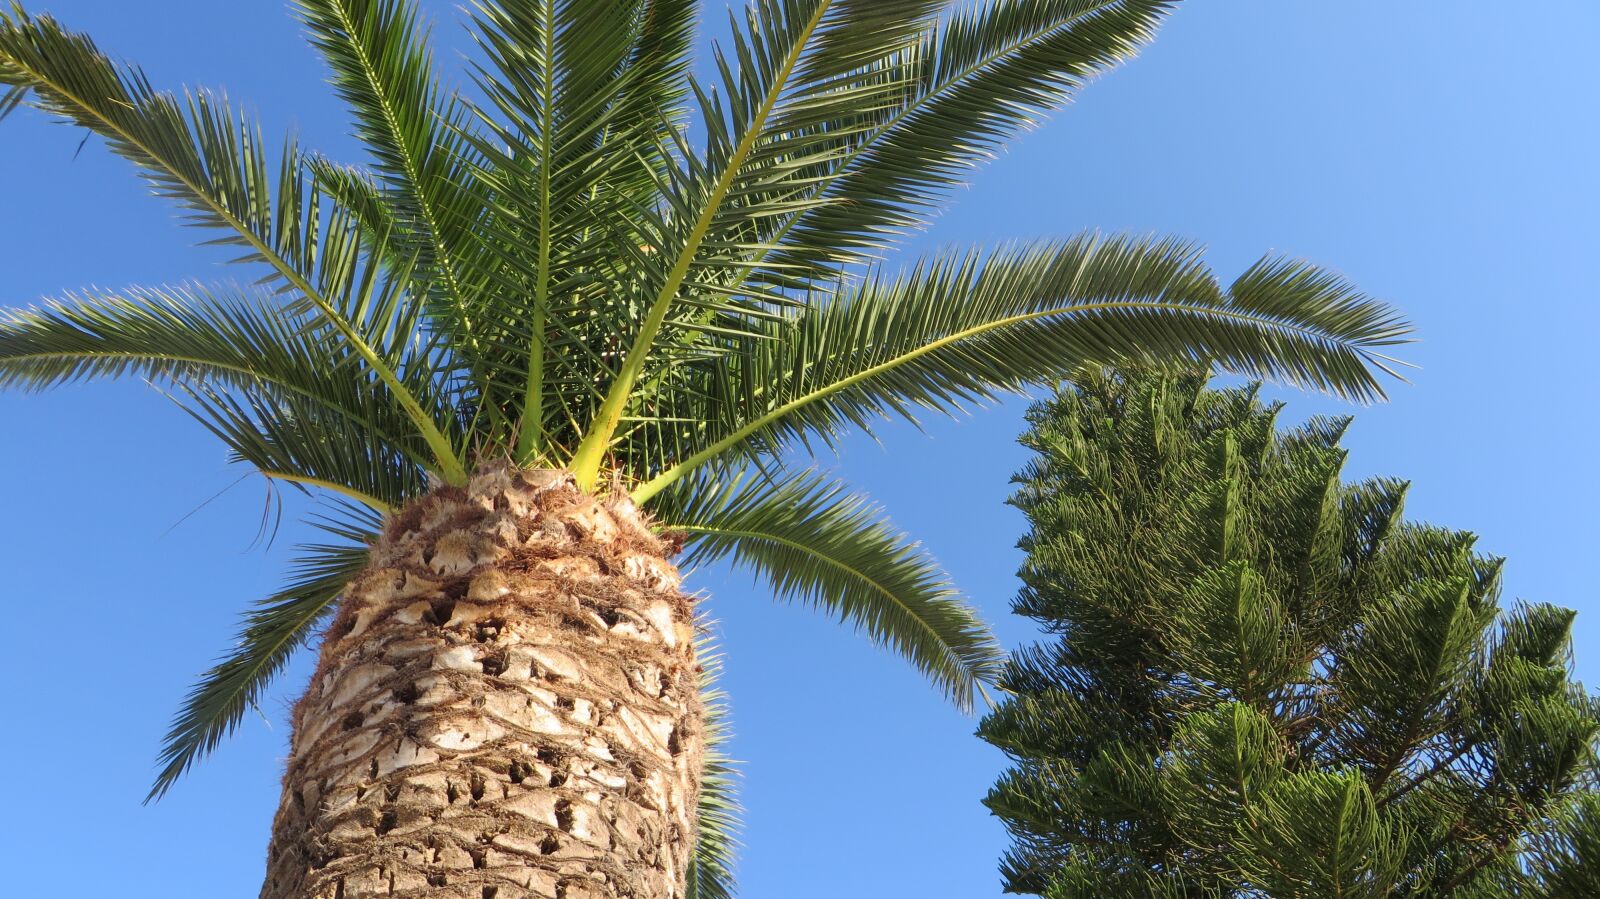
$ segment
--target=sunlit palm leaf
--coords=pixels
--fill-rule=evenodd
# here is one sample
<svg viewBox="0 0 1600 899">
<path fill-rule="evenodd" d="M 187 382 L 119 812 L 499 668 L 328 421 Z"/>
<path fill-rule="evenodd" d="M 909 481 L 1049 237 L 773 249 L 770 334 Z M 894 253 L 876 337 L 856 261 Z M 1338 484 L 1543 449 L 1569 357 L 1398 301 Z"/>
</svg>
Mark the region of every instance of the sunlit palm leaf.
<svg viewBox="0 0 1600 899">
<path fill-rule="evenodd" d="M 737 798 L 737 768 L 725 749 L 731 738 L 728 719 L 728 695 L 717 685 L 723 669 L 721 657 L 712 638 L 703 635 L 697 642 L 696 657 L 701 667 L 701 696 L 704 719 L 702 758 L 696 841 L 686 881 L 685 899 L 731 899 L 735 895 L 734 878 L 741 810 Z M 702 635 L 708 630 L 709 622 L 701 621 Z"/>
<path fill-rule="evenodd" d="M 207 384 L 179 384 L 178 403 L 229 448 L 233 460 L 249 464 L 268 477 L 305 486 L 327 488 L 379 511 L 391 510 L 422 494 L 428 486 L 425 470 L 408 457 L 403 448 L 388 441 L 376 430 L 363 427 L 358 419 L 326 413 L 325 408 L 292 395 L 252 390 L 228 392 Z M 365 394 L 375 408 L 382 400 Z"/>
<path fill-rule="evenodd" d="M 903 655 L 958 705 L 969 709 L 981 684 L 991 681 L 1003 654 L 993 637 L 931 559 L 886 520 L 870 501 L 813 472 L 800 472 L 775 482 L 762 475 L 693 479 L 658 499 L 657 510 L 662 527 L 687 534 L 689 566 L 726 557 L 759 573 L 779 598 L 796 600 L 823 609 L 865 631 L 873 640 Z"/>
<path fill-rule="evenodd" d="M 465 114 L 459 103 L 439 87 L 415 8 L 405 0 L 294 0 L 312 41 L 333 70 L 333 85 L 354 111 L 358 135 L 373 155 L 375 168 L 386 188 L 378 197 L 394 219 L 403 222 L 409 245 L 440 297 L 436 314 L 442 325 L 455 331 L 458 351 L 469 354 L 476 340 L 469 290 L 476 285 L 465 283 L 457 253 L 463 253 L 485 206 L 470 172 L 463 130 Z"/>
<path fill-rule="evenodd" d="M 26 99 L 27 93 L 27 88 L 19 85 L 10 88 L 0 95 L 0 121 L 20 107 Z"/>
<path fill-rule="evenodd" d="M 717 284 L 743 265 L 738 247 L 723 245 L 722 236 L 737 232 L 751 214 L 742 201 L 753 179 L 757 190 L 770 194 L 771 140 L 768 124 L 803 135 L 805 119 L 788 120 L 822 97 L 839 104 L 875 101 L 852 90 L 830 91 L 833 68 L 828 62 L 809 63 L 830 54 L 869 61 L 890 55 L 906 44 L 937 5 L 923 0 L 763 0 L 751 9 L 743 26 L 734 25 L 732 54 L 715 53 L 722 94 L 694 85 L 707 135 L 705 150 L 698 156 L 680 144 L 686 167 L 662 181 L 665 215 L 640 217 L 654 252 L 635 256 L 635 277 L 650 286 L 642 316 L 624 322 L 626 350 L 618 355 L 606 394 L 571 462 L 580 484 L 591 484 L 652 356 L 675 345 L 675 329 L 704 325 L 707 309 L 723 314 L 726 326 L 752 311 L 737 295 L 698 294 L 698 305 L 683 301 L 695 292 L 685 286 Z M 899 23 L 894 27 L 880 27 L 885 14 Z M 833 141 L 823 136 L 823 152 L 832 152 Z M 864 89 L 883 90 L 875 78 Z M 802 87 L 789 95 L 797 74 Z"/>
<path fill-rule="evenodd" d="M 645 500 L 687 470 L 737 450 L 769 453 L 793 438 L 814 435 L 827 439 L 848 429 L 870 429 L 875 418 L 913 415 L 918 408 L 945 412 L 1041 381 L 1066 377 L 1078 366 L 1144 357 L 1207 358 L 1232 371 L 1315 387 L 1361 401 L 1382 396 L 1372 368 L 1386 365 L 1378 350 L 1402 341 L 1408 329 L 1387 306 L 1357 293 L 1337 277 L 1302 264 L 1267 260 L 1251 268 L 1229 292 L 1223 292 L 1193 245 L 1167 240 L 1089 235 L 1068 241 L 936 256 L 896 280 L 876 278 L 833 300 L 810 304 L 773 329 L 770 338 L 707 362 L 701 396 L 685 402 L 694 412 L 674 450 L 693 449 L 689 455 L 655 460 L 664 471 L 634 493 Z"/>
<path fill-rule="evenodd" d="M 516 439 L 518 459 L 530 463 L 568 430 L 559 413 L 563 406 L 593 406 L 595 386 L 588 371 L 596 360 L 595 345 L 613 336 L 616 315 L 596 316 L 596 302 L 610 302 L 614 311 L 634 292 L 619 275 L 618 241 L 633 250 L 648 242 L 631 224 L 636 208 L 654 206 L 655 170 L 662 166 L 663 132 L 677 116 L 673 108 L 682 92 L 695 5 L 685 2 L 534 0 L 485 0 L 474 5 L 477 39 L 488 62 L 478 70 L 478 81 L 499 119 L 478 113 L 493 137 L 471 141 L 484 160 L 476 175 L 495 190 L 498 212 L 487 232 L 501 259 L 525 260 L 504 266 L 495 279 L 495 300 L 487 308 L 502 367 L 517 374 L 491 387 L 491 401 L 524 408 Z M 575 397 L 571 387 L 585 385 Z"/>
<path fill-rule="evenodd" d="M 291 582 L 278 594 L 260 602 L 245 615 L 237 644 L 193 688 L 169 730 L 160 758 L 162 769 L 146 800 L 159 799 L 202 756 L 210 752 L 237 727 L 247 710 L 255 706 L 264 689 L 296 650 L 307 642 L 350 579 L 366 565 L 368 543 L 376 534 L 377 522 L 372 516 L 353 511 L 350 515 L 322 522 L 324 529 L 340 543 L 302 547 L 300 557 L 291 564 Z"/>
<path fill-rule="evenodd" d="M 1065 102 L 1092 76 L 1133 56 L 1174 4 L 1169 0 L 990 0 L 957 10 L 904 55 L 908 87 L 889 107 L 871 111 L 870 120 L 819 176 L 813 203 L 789 215 L 769 238 L 782 246 L 763 260 L 777 277 L 793 267 L 859 259 L 861 253 L 885 246 L 898 234 L 925 221 L 952 188 L 1004 141 Z"/>
<path fill-rule="evenodd" d="M 192 93 L 184 101 L 154 90 L 140 70 L 116 64 L 85 37 L 65 31 L 49 16 L 31 17 L 18 7 L 0 16 L 0 82 L 28 88 L 37 105 L 106 139 L 114 150 L 138 165 L 158 194 L 170 197 L 192 212 L 194 222 L 224 232 L 215 242 L 244 248 L 243 260 L 265 263 L 364 359 L 366 366 L 392 389 L 416 429 L 425 437 L 444 475 L 458 481 L 466 476 L 454 449 L 441 432 L 436 417 L 411 394 L 395 371 L 395 362 L 370 343 L 326 289 L 346 280 L 343 275 L 376 268 L 350 260 L 348 269 L 313 271 L 320 222 L 315 204 L 306 202 L 298 150 L 292 142 L 286 144 L 275 189 L 260 134 L 237 118 L 226 103 L 206 93 Z"/>
<path fill-rule="evenodd" d="M 427 446 L 411 430 L 409 421 L 390 394 L 364 376 L 360 360 L 312 320 L 283 311 L 270 298 L 251 291 L 193 286 L 161 289 L 136 288 L 122 293 L 76 296 L 30 309 L 0 312 L 0 386 L 39 390 L 82 379 L 134 376 L 171 384 L 207 385 L 218 391 L 246 390 L 261 395 L 290 397 L 328 419 L 344 419 L 349 427 L 369 432 L 420 465 L 427 461 Z"/>
</svg>

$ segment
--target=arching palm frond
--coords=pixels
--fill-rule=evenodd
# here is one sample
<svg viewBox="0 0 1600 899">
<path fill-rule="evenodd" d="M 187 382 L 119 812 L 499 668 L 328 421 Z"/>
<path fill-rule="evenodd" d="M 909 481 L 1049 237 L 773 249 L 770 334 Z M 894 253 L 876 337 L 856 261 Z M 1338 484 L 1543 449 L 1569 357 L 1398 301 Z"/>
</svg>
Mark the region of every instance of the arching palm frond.
<svg viewBox="0 0 1600 899">
<path fill-rule="evenodd" d="M 403 446 L 390 442 L 374 430 L 363 427 L 359 419 L 326 413 L 326 408 L 295 396 L 268 391 L 227 391 L 208 384 L 181 383 L 174 400 L 228 447 L 232 461 L 247 463 L 267 478 L 330 490 L 380 512 L 393 511 L 428 488 L 425 470 L 408 457 Z M 371 403 L 373 411 L 381 409 L 380 402 Z"/>
<path fill-rule="evenodd" d="M 992 0 L 954 11 L 900 56 L 904 89 L 887 105 L 862 111 L 866 121 L 854 124 L 837 154 L 812 175 L 815 185 L 790 201 L 798 207 L 763 237 L 776 246 L 762 258 L 762 277 L 833 262 L 851 262 L 888 246 L 896 236 L 923 223 L 966 174 L 1004 141 L 1068 100 L 1090 77 L 1133 56 L 1150 39 L 1173 0 Z"/>
<path fill-rule="evenodd" d="M 364 433 L 390 447 L 419 471 L 428 463 L 428 446 L 411 429 L 409 420 L 389 392 L 369 378 L 358 357 L 341 344 L 337 336 L 309 317 L 284 310 L 258 291 L 192 286 L 168 289 L 136 288 L 123 293 L 74 296 L 36 308 L 0 313 L 0 386 L 39 390 L 82 379 L 136 375 L 164 385 L 240 393 L 262 399 L 296 403 L 301 419 L 314 418 Z"/>
<path fill-rule="evenodd" d="M 697 816 L 699 829 L 686 880 L 686 899 L 731 899 L 735 895 L 734 868 L 737 852 L 741 810 L 737 796 L 738 771 L 735 762 L 727 755 L 726 744 L 731 738 L 727 695 L 719 686 L 722 669 L 722 657 L 711 637 L 701 636 L 697 642 L 696 657 L 701 667 L 701 695 L 704 718 L 702 768 Z M 702 635 L 709 631 L 709 622 L 701 620 Z"/>
<path fill-rule="evenodd" d="M 694 85 L 707 135 L 705 148 L 698 156 L 680 142 L 683 169 L 668 171 L 662 182 L 660 211 L 640 210 L 651 252 L 633 255 L 632 276 L 648 285 L 636 318 L 626 321 L 621 349 L 605 376 L 610 383 L 570 464 L 581 485 L 592 485 L 641 377 L 653 360 L 668 365 L 678 361 L 674 351 L 712 324 L 737 329 L 746 319 L 761 320 L 768 305 L 786 300 L 770 292 L 751 299 L 716 288 L 745 266 L 749 248 L 727 238 L 745 222 L 758 221 L 763 209 L 743 202 L 751 192 L 769 192 L 773 168 L 805 156 L 805 141 L 821 141 L 821 152 L 832 152 L 832 140 L 805 127 L 826 108 L 848 109 L 880 102 L 881 83 L 875 78 L 856 79 L 836 74 L 835 57 L 880 59 L 900 49 L 939 4 L 918 0 L 763 0 L 750 9 L 744 27 L 734 26 L 734 55 L 716 54 L 721 93 Z M 768 127 L 780 128 L 787 141 L 777 153 Z M 881 28 L 884 16 L 900 23 L 900 27 Z"/>
<path fill-rule="evenodd" d="M 291 563 L 291 582 L 276 595 L 262 601 L 243 616 L 243 626 L 235 648 L 204 675 L 194 687 L 168 733 L 160 759 L 162 769 L 145 801 L 161 798 L 200 757 L 214 749 L 234 729 L 295 651 L 308 642 L 345 586 L 367 563 L 368 544 L 375 538 L 380 522 L 367 511 L 350 508 L 343 514 L 315 522 L 338 543 L 302 546 L 298 558 Z"/>
<path fill-rule="evenodd" d="M 752 471 L 740 476 L 720 471 L 717 476 L 692 479 L 659 500 L 662 526 L 687 535 L 687 565 L 728 557 L 760 574 L 778 598 L 795 600 L 827 610 L 908 659 L 960 707 L 970 708 L 981 685 L 992 680 L 1004 654 L 972 608 L 963 602 L 944 574 L 916 544 L 882 518 L 880 510 L 867 499 L 814 472 L 800 472 L 774 479 Z"/>
<path fill-rule="evenodd" d="M 600 401 L 594 366 L 616 337 L 615 321 L 626 318 L 638 289 L 626 276 L 628 258 L 647 242 L 635 222 L 638 210 L 651 207 L 684 86 L 695 11 L 694 3 L 615 0 L 600 3 L 504 1 L 477 3 L 473 19 L 486 60 L 476 78 L 493 109 L 478 112 L 493 138 L 473 142 L 486 161 L 478 175 L 495 189 L 497 213 L 490 230 L 492 251 L 507 274 L 497 287 L 512 302 L 488 305 L 502 378 L 490 389 L 491 402 L 520 410 L 515 456 L 529 465 L 548 456 L 551 447 L 575 443 L 568 405 L 590 408 Z"/>
<path fill-rule="evenodd" d="M 874 279 L 830 300 L 807 305 L 743 348 L 709 362 L 700 393 L 689 400 L 680 439 L 663 447 L 681 456 L 654 460 L 660 473 L 633 492 L 641 502 L 697 466 L 737 452 L 772 453 L 799 436 L 830 438 L 888 415 L 911 417 L 917 409 L 948 411 L 1038 382 L 1066 377 L 1082 365 L 1115 362 L 1143 355 L 1208 358 L 1231 370 L 1311 386 L 1361 401 L 1382 395 L 1372 370 L 1387 365 L 1379 350 L 1403 339 L 1406 329 L 1389 308 L 1356 292 L 1338 277 L 1303 264 L 1266 259 L 1251 268 L 1225 293 L 1192 245 L 1169 240 L 1088 235 L 1073 240 L 937 256 L 895 280 Z"/>
<path fill-rule="evenodd" d="M 486 208 L 481 184 L 471 177 L 471 156 L 465 128 L 466 107 L 440 87 L 415 9 L 397 0 L 294 0 L 311 39 L 333 72 L 333 85 L 354 113 L 356 132 L 372 155 L 372 164 L 384 190 L 371 196 L 386 212 L 383 226 L 415 259 L 419 277 L 435 300 L 434 325 L 452 330 L 456 351 L 470 359 L 480 372 L 485 363 L 471 305 L 480 285 L 469 282 L 471 276 L 461 257 L 471 257 L 476 230 Z M 357 208 L 356 185 L 346 181 L 342 195 L 347 208 Z M 333 183 L 332 171 L 324 168 L 321 184 Z"/>
<path fill-rule="evenodd" d="M 375 345 L 351 315 L 361 313 L 380 260 L 363 260 L 357 245 L 341 240 L 344 253 L 323 253 L 340 263 L 336 268 L 315 260 L 324 236 L 315 197 L 305 189 L 298 147 L 286 142 L 275 190 L 261 135 L 236 116 L 225 102 L 208 93 L 190 93 L 184 101 L 153 89 L 140 70 L 116 64 L 86 38 L 63 30 L 51 17 L 31 17 L 17 5 L 0 25 L 0 79 L 27 87 L 41 108 L 103 137 L 114 150 L 137 165 L 158 194 L 171 198 L 190 211 L 192 222 L 224 232 L 213 242 L 242 247 L 241 261 L 262 263 L 361 358 L 369 372 L 393 390 L 413 425 L 428 443 L 441 472 L 454 481 L 465 477 L 457 452 L 440 427 L 437 410 L 427 411 L 401 380 L 393 352 Z M 402 347 L 407 336 L 394 331 Z"/>
</svg>

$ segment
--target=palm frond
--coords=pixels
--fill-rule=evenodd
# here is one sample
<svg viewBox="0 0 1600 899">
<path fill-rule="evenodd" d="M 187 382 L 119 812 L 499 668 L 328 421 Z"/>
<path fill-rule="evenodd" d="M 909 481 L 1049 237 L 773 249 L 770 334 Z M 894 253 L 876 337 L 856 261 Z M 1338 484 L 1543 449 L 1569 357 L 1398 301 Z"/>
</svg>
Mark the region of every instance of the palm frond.
<svg viewBox="0 0 1600 899">
<path fill-rule="evenodd" d="M 867 137 L 916 88 L 916 47 L 934 32 L 942 3 L 925 0 L 838 0 L 830 3 L 767 3 L 748 10 L 745 28 L 734 27 L 731 59 L 717 54 L 720 81 L 713 90 L 698 86 L 709 139 L 702 158 L 708 170 L 717 171 L 722 163 L 737 159 L 736 167 L 720 169 L 726 185 L 683 286 L 717 317 L 701 313 L 671 317 L 673 326 L 693 330 L 719 316 L 726 327 L 773 304 L 784 304 L 783 291 L 832 274 L 825 267 L 775 264 L 761 269 L 763 277 L 752 282 L 746 277 L 773 248 L 770 241 L 780 224 L 825 202 L 823 189 L 850 151 Z M 771 47 L 788 46 L 793 53 L 777 93 L 760 97 L 765 105 L 750 106 L 759 93 L 750 87 L 769 83 L 776 77 Z M 811 31 L 790 44 L 772 22 L 798 23 Z M 726 116 L 718 101 L 728 97 Z"/>
<path fill-rule="evenodd" d="M 653 206 L 663 138 L 682 92 L 694 16 L 693 3 L 628 0 L 483 0 L 474 5 L 475 35 L 488 63 L 478 68 L 477 82 L 499 118 L 478 112 L 491 137 L 471 141 L 484 160 L 476 175 L 494 189 L 498 214 L 489 222 L 491 257 L 504 263 L 494 301 L 487 304 L 502 367 L 515 375 L 496 388 L 491 402 L 521 411 L 516 456 L 525 463 L 545 453 L 565 425 L 556 410 L 573 399 L 569 388 L 592 379 L 586 369 L 596 357 L 570 348 L 608 338 L 613 316 L 597 316 L 597 305 L 632 293 L 617 275 L 618 263 L 647 241 L 628 225 L 635 208 Z M 592 402 L 580 393 L 579 405 Z"/>
<path fill-rule="evenodd" d="M 704 733 L 695 847 L 686 879 L 685 899 L 731 899 L 736 894 L 734 872 L 740 826 L 740 807 L 737 796 L 738 769 L 727 753 L 726 745 L 731 739 L 728 721 L 728 697 L 718 684 L 722 669 L 722 658 L 709 634 L 710 621 L 699 621 L 700 636 L 696 648 L 696 658 L 701 668 L 701 693 Z"/>
<path fill-rule="evenodd" d="M 692 330 L 706 326 L 706 310 L 721 314 L 726 328 L 762 306 L 704 290 L 726 277 L 726 268 L 746 254 L 726 237 L 762 210 L 747 203 L 751 191 L 770 194 L 773 166 L 783 172 L 795 163 L 779 164 L 796 150 L 775 152 L 770 124 L 787 134 L 804 135 L 816 105 L 826 100 L 842 105 L 870 102 L 859 84 L 835 88 L 827 79 L 835 71 L 826 56 L 856 60 L 889 56 L 913 34 L 937 5 L 926 0 L 762 0 L 750 7 L 745 25 L 734 24 L 732 54 L 714 52 L 722 93 L 693 84 L 707 134 L 705 151 L 697 156 L 680 143 L 683 170 L 666 172 L 659 191 L 666 209 L 657 215 L 640 215 L 655 251 L 637 256 L 635 278 L 650 286 L 640 315 L 626 321 L 626 337 L 604 397 L 570 463 L 581 485 L 591 485 L 651 357 L 675 342 L 660 340 L 669 323 Z M 807 84 L 790 96 L 795 79 L 825 84 Z M 902 24 L 884 29 L 885 16 Z M 831 141 L 824 138 L 824 152 L 831 152 Z M 874 78 L 865 87 L 882 89 Z"/>
<path fill-rule="evenodd" d="M 0 387 L 41 390 L 77 380 L 136 376 L 171 384 L 205 384 L 221 391 L 241 390 L 287 397 L 374 434 L 420 465 L 427 461 L 427 449 L 390 395 L 364 377 L 358 360 L 314 322 L 279 309 L 270 298 L 248 290 L 189 286 L 73 296 L 35 308 L 0 312 Z"/>
<path fill-rule="evenodd" d="M 8 88 L 0 97 L 0 122 L 22 105 L 27 95 L 27 88 L 19 85 Z"/>
<path fill-rule="evenodd" d="M 356 115 L 356 132 L 371 153 L 385 189 L 377 198 L 396 220 L 402 221 L 419 269 L 429 275 L 439 296 L 436 314 L 440 325 L 454 330 L 460 351 L 470 351 L 476 341 L 468 288 L 458 258 L 485 206 L 470 174 L 463 107 L 438 85 L 424 28 L 412 3 L 402 0 L 296 0 L 294 4 L 308 28 L 310 40 L 332 68 L 334 86 Z"/>
<path fill-rule="evenodd" d="M 161 798 L 185 772 L 235 730 L 247 710 L 253 706 L 296 649 L 307 642 L 348 581 L 366 565 L 368 544 L 374 538 L 379 524 L 373 514 L 353 509 L 345 516 L 321 521 L 321 527 L 340 542 L 302 547 L 300 556 L 292 565 L 292 580 L 280 593 L 260 602 L 245 615 L 236 646 L 202 677 L 189 694 L 172 725 L 159 758 L 161 770 L 145 801 Z"/>
<path fill-rule="evenodd" d="M 796 600 L 833 613 L 906 658 L 963 710 L 971 707 L 978 690 L 996 676 L 1002 653 L 994 638 L 935 564 L 909 539 L 882 518 L 880 510 L 867 499 L 814 472 L 799 472 L 775 481 L 763 475 L 694 478 L 658 498 L 654 510 L 662 527 L 686 534 L 688 566 L 727 557 L 759 574 L 779 598 Z"/>
<path fill-rule="evenodd" d="M 228 391 L 209 384 L 181 383 L 175 401 L 228 447 L 233 460 L 251 465 L 267 477 L 307 487 L 324 487 L 379 511 L 394 509 L 424 493 L 428 485 L 426 470 L 409 457 L 403 445 L 396 445 L 354 417 L 329 414 L 324 407 L 291 394 L 262 391 Z M 382 401 L 368 392 L 357 396 L 378 408 Z"/>
<path fill-rule="evenodd" d="M 862 254 L 885 247 L 895 236 L 920 224 L 976 164 L 988 158 L 1001 143 L 1069 100 L 1092 76 L 1134 56 L 1174 4 L 1171 0 L 990 0 L 955 11 L 901 55 L 906 72 L 906 89 L 881 108 L 864 110 L 869 120 L 853 123 L 853 133 L 822 172 L 815 173 L 815 189 L 793 199 L 810 198 L 763 235 L 778 248 L 764 255 L 765 277 L 781 276 L 791 269 L 859 260 Z"/>
<path fill-rule="evenodd" d="M 815 435 L 827 439 L 847 428 L 870 429 L 875 418 L 912 417 L 919 408 L 947 413 L 1041 381 L 1065 377 L 1080 366 L 1147 358 L 1212 360 L 1229 371 L 1318 388 L 1355 400 L 1369 400 L 1383 395 L 1371 367 L 1388 370 L 1378 349 L 1402 341 L 1408 328 L 1388 307 L 1356 292 L 1335 276 L 1299 263 L 1263 262 L 1253 267 L 1225 294 L 1202 262 L 1198 248 L 1178 241 L 1089 235 L 1066 241 L 935 256 L 896 280 L 873 278 L 850 293 L 804 307 L 760 341 L 707 362 L 702 394 L 686 406 L 696 411 L 672 448 L 687 455 L 653 460 L 660 473 L 633 493 L 641 502 L 694 467 L 733 451 L 769 453 L 790 440 Z"/>
<path fill-rule="evenodd" d="M 153 89 L 141 70 L 115 63 L 84 36 L 68 32 L 49 16 L 31 16 L 15 5 L 9 13 L 0 13 L 0 83 L 28 89 L 36 106 L 104 137 L 112 149 L 138 166 L 157 193 L 190 210 L 193 223 L 224 231 L 213 243 L 242 247 L 242 261 L 262 262 L 328 324 L 391 390 L 429 446 L 442 473 L 451 481 L 465 480 L 465 471 L 449 439 L 441 432 L 436 411 L 426 410 L 397 373 L 397 361 L 374 345 L 349 313 L 363 309 L 377 263 L 359 264 L 356 252 L 340 258 L 337 268 L 315 260 L 323 237 L 314 196 L 306 197 L 298 147 L 286 142 L 275 189 L 261 134 L 236 115 L 224 100 L 207 93 L 190 93 L 184 101 Z"/>
</svg>

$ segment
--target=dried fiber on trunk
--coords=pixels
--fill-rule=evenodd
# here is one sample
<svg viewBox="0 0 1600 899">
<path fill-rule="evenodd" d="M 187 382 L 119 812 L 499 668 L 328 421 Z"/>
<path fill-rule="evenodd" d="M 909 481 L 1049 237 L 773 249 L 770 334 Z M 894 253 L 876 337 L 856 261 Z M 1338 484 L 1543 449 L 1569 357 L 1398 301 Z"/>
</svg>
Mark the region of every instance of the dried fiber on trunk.
<svg viewBox="0 0 1600 899">
<path fill-rule="evenodd" d="M 692 844 L 701 748 L 701 722 L 690 603 L 667 556 L 671 550 L 626 500 L 607 502 L 581 492 L 563 472 L 480 469 L 465 488 L 440 488 L 394 515 L 365 572 L 352 583 L 329 631 L 310 688 L 295 710 L 291 756 L 270 850 L 263 899 L 356 899 L 371 896 L 489 899 L 679 896 Z"/>
</svg>

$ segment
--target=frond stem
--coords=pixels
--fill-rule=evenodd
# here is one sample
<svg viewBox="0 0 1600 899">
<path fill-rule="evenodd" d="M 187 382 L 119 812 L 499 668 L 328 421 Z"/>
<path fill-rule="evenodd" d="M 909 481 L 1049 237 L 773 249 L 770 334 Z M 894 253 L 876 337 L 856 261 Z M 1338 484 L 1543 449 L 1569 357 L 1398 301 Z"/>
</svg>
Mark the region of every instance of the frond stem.
<svg viewBox="0 0 1600 899">
<path fill-rule="evenodd" d="M 90 104 L 66 88 L 13 57 L 8 62 L 27 73 L 32 79 L 73 103 L 148 158 L 160 164 L 167 174 L 182 184 L 234 230 L 265 260 L 319 309 L 394 394 L 431 449 L 446 481 L 457 485 L 466 483 L 467 475 L 450 442 L 392 369 L 325 297 L 315 290 L 308 280 L 263 241 L 224 205 L 218 202 L 143 142 L 102 115 Z"/>
<path fill-rule="evenodd" d="M 900 608 L 938 643 L 944 645 L 944 638 L 930 624 L 890 589 L 861 571 L 833 557 L 819 552 L 813 547 L 768 533 L 722 528 L 706 525 L 662 524 L 663 528 L 691 533 L 723 536 L 772 542 L 812 557 L 828 565 L 857 578 Z M 956 667 L 963 668 L 959 658 L 955 656 Z"/>
<path fill-rule="evenodd" d="M 537 198 L 539 208 L 538 239 L 534 301 L 530 331 L 532 335 L 520 430 L 516 452 L 518 464 L 526 465 L 543 449 L 544 437 L 545 324 L 549 299 L 552 243 L 551 200 L 552 138 L 555 99 L 554 28 L 553 0 L 545 0 L 545 27 L 541 36 L 543 41 L 541 89 L 544 95 L 541 99 L 540 151 Z"/>
<path fill-rule="evenodd" d="M 358 490 L 335 482 L 262 468 L 257 470 L 264 476 L 271 479 L 326 489 L 335 492 L 364 504 L 383 514 L 390 514 L 395 510 L 391 504 Z"/>
<path fill-rule="evenodd" d="M 1104 0 L 1093 8 L 1080 13 L 1063 22 L 1055 22 L 1043 28 L 1031 31 L 962 68 L 931 91 L 916 98 L 868 134 L 861 143 L 842 154 L 835 172 L 842 174 L 880 139 L 903 121 L 968 77 L 1043 35 L 1075 24 L 1116 4 L 1119 0 Z M 754 261 L 759 262 L 767 257 L 799 222 L 803 220 L 808 209 L 801 209 L 791 214 L 765 243 L 769 244 L 756 254 Z M 745 266 L 735 280 L 736 286 L 744 283 L 755 270 L 756 266 Z M 808 196 L 822 195 L 833 182 L 831 178 Z"/>
<path fill-rule="evenodd" d="M 1001 328 L 1065 314 L 1111 311 L 1125 309 L 1197 313 L 1311 334 L 1310 330 L 1267 317 L 1218 308 L 1204 308 L 1169 302 L 1152 303 L 1146 302 L 1117 301 L 1103 303 L 1071 305 L 1011 316 L 971 327 L 928 343 L 792 400 L 744 425 L 633 490 L 629 497 L 640 506 L 681 477 L 792 412 L 911 361 L 956 343 Z"/>
<path fill-rule="evenodd" d="M 600 465 L 632 392 L 633 384 L 642 372 L 653 343 L 723 200 L 744 161 L 762 135 L 762 128 L 781 95 L 794 68 L 833 0 L 823 0 L 796 39 L 762 101 L 720 175 L 699 216 L 632 344 L 595 420 L 581 442 L 569 465 L 581 489 L 592 490 L 597 478 Z"/>
</svg>

